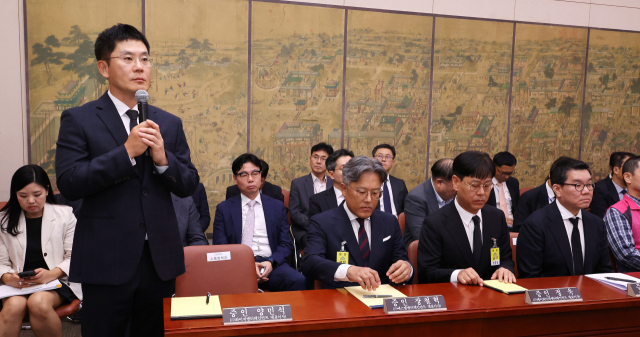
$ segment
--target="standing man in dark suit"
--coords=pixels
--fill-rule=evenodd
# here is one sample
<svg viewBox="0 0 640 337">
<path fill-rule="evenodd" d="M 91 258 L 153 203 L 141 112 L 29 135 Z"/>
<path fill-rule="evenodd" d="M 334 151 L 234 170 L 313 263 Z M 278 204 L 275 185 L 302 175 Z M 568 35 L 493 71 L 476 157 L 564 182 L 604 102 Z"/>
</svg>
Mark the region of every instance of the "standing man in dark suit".
<svg viewBox="0 0 640 337">
<path fill-rule="evenodd" d="M 332 178 L 334 183 L 333 188 L 324 191 L 311 196 L 309 203 L 309 219 L 315 215 L 337 207 L 344 201 L 344 197 L 340 188 L 342 181 L 342 171 L 343 167 L 348 161 L 354 157 L 353 152 L 345 149 L 341 149 L 332 153 L 326 160 L 327 173 Z"/>
<path fill-rule="evenodd" d="M 572 159 L 563 161 L 557 165 L 551 175 L 551 183 L 556 196 L 555 202 L 531 214 L 524 223 L 518 237 L 517 267 L 520 277 L 525 278 L 567 276 L 612 272 L 605 225 L 603 220 L 584 210 L 591 202 L 594 186 L 588 164 Z"/>
<path fill-rule="evenodd" d="M 209 244 L 201 228 L 199 220 L 200 220 L 200 216 L 194 203 L 192 197 L 181 198 L 171 193 L 172 201 L 178 224 L 179 232 L 183 247 L 201 245 L 207 245 Z"/>
<path fill-rule="evenodd" d="M 408 261 L 407 252 L 402 243 L 402 237 L 397 219 L 389 214 L 375 209 L 376 204 L 381 197 L 381 185 L 386 179 L 386 171 L 377 160 L 363 156 L 352 158 L 343 168 L 343 180 L 340 187 L 345 200 L 338 207 L 311 217 L 307 244 L 302 263 L 302 271 L 306 277 L 322 281 L 322 288 L 337 288 L 358 285 L 367 290 L 374 290 L 381 284 L 401 284 L 412 281 L 413 269 Z"/>
<path fill-rule="evenodd" d="M 163 298 L 171 297 L 174 292 L 175 278 L 185 271 L 183 252 L 175 213 L 172 205 L 171 192 L 182 198 L 193 194 L 199 181 L 198 173 L 190 159 L 190 152 L 180 119 L 154 106 L 148 106 L 149 119 L 139 124 L 135 94 L 137 90 L 148 90 L 151 79 L 151 63 L 149 45 L 144 35 L 132 26 L 119 24 L 100 33 L 95 44 L 95 53 L 99 72 L 109 81 L 109 90 L 100 99 L 62 112 L 56 156 L 57 183 L 61 193 L 70 200 L 83 199 L 76 228 L 73 247 L 74 256 L 70 268 L 70 281 L 82 283 L 83 292 L 82 331 L 83 336 L 123 336 L 129 324 L 131 336 L 163 336 Z"/>
<path fill-rule="evenodd" d="M 292 249 L 287 218 L 287 213 L 283 203 L 259 193 L 259 187 L 261 175 L 261 162 L 255 155 L 248 153 L 241 155 L 235 159 L 232 165 L 233 178 L 241 192 L 241 196 L 236 196 L 218 204 L 214 220 L 213 245 L 228 244 L 244 244 L 252 248 L 255 257 L 256 275 L 261 288 L 271 291 L 284 291 L 305 290 L 305 280 L 304 276 L 288 265 L 285 259 L 292 253 Z"/>
<path fill-rule="evenodd" d="M 211 222 L 210 212 L 208 202 L 206 191 L 204 186 L 202 183 L 198 183 L 196 190 L 192 195 L 192 199 L 196 207 L 199 214 L 199 221 L 201 229 L 203 233 L 207 230 Z"/>
<path fill-rule="evenodd" d="M 297 251 L 303 250 L 306 244 L 306 238 L 309 222 L 309 198 L 313 195 L 324 191 L 333 187 L 333 180 L 326 175 L 326 160 L 333 152 L 333 148 L 329 145 L 325 143 L 320 143 L 312 146 L 310 159 L 311 173 L 308 175 L 294 179 L 291 183 L 289 205 L 291 224 L 292 222 L 292 230 L 297 246 Z"/>
<path fill-rule="evenodd" d="M 409 245 L 415 240 L 419 239 L 423 222 L 426 217 L 452 201 L 456 194 L 452 180 L 453 172 L 452 167 L 453 159 L 449 158 L 442 158 L 434 163 L 431 169 L 432 177 L 413 189 L 407 196 L 405 203 L 405 231 L 403 237 L 404 246 L 408 249 Z"/>
<path fill-rule="evenodd" d="M 375 147 L 372 152 L 372 156 L 381 162 L 387 173 L 387 178 L 383 185 L 383 200 L 378 204 L 378 208 L 384 212 L 392 214 L 397 218 L 400 213 L 404 212 L 405 197 L 409 194 L 404 180 L 391 176 L 390 173 L 393 167 L 396 154 L 396 151 L 394 147 L 388 144 L 380 144 Z"/>
<path fill-rule="evenodd" d="M 281 187 L 272 184 L 266 181 L 268 175 L 269 169 L 269 165 L 264 160 L 260 160 L 262 170 L 261 174 L 261 178 L 260 193 L 268 196 L 274 199 L 279 200 L 284 203 L 284 196 Z M 239 195 L 241 194 L 239 187 L 236 185 L 232 185 L 227 188 L 225 201 L 232 197 Z"/>
<path fill-rule="evenodd" d="M 610 175 L 596 183 L 593 193 L 593 200 L 589 206 L 590 212 L 600 218 L 604 218 L 605 213 L 609 207 L 623 199 L 624 196 L 627 192 L 627 187 L 623 175 L 622 168 L 627 159 L 636 155 L 632 153 L 624 152 L 615 152 L 611 154 L 609 163 L 610 171 Z"/>
<path fill-rule="evenodd" d="M 454 158 L 452 182 L 457 195 L 454 201 L 427 217 L 424 222 L 420 235 L 418 253 L 419 283 L 433 283 L 456 282 L 467 285 L 483 285 L 483 281 L 490 278 L 510 283 L 515 282 L 514 265 L 509 241 L 510 237 L 504 213 L 494 207 L 486 205 L 492 186 L 492 179 L 495 172 L 494 164 L 488 154 L 476 151 L 467 151 Z M 498 249 L 498 258 L 494 260 L 492 249 Z"/>
<path fill-rule="evenodd" d="M 514 155 L 506 151 L 497 153 L 493 159 L 495 166 L 496 173 L 492 180 L 493 184 L 493 188 L 489 197 L 487 204 L 502 210 L 505 214 L 507 224 L 512 231 L 514 216 L 520 195 L 519 192 L 519 181 L 513 177 L 516 168 L 517 160 Z"/>
</svg>

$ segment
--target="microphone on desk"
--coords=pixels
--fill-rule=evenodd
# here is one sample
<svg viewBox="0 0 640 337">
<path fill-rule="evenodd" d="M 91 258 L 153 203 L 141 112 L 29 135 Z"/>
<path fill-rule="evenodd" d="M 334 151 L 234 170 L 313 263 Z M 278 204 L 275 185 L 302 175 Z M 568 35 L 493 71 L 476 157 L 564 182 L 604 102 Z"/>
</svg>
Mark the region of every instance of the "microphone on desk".
<svg viewBox="0 0 640 337">
<path fill-rule="evenodd" d="M 148 103 L 149 95 L 147 91 L 143 90 L 139 90 L 135 93 L 135 97 L 138 103 L 139 119 L 139 124 L 147 120 L 148 118 Z M 145 155 L 148 156 L 150 155 L 148 147 L 146 151 L 145 150 Z"/>
</svg>

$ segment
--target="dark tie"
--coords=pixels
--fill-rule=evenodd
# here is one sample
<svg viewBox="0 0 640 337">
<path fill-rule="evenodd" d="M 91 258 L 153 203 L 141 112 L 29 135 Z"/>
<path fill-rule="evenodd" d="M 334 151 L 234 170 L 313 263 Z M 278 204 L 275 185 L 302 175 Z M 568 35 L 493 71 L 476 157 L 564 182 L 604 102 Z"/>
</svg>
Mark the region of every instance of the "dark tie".
<svg viewBox="0 0 640 337">
<path fill-rule="evenodd" d="M 131 131 L 137 124 L 138 126 L 138 111 L 134 110 L 129 110 L 125 112 L 129 116 L 130 120 L 129 127 L 129 131 Z"/>
<path fill-rule="evenodd" d="M 365 230 L 364 223 L 364 219 L 360 218 L 357 218 L 358 224 L 359 222 L 358 240 L 361 256 L 366 267 L 368 267 L 369 263 L 370 248 L 369 247 L 367 234 Z"/>
<path fill-rule="evenodd" d="M 392 211 L 390 197 L 390 191 L 387 186 L 387 181 L 385 181 L 383 185 L 383 199 L 384 211 L 387 213 L 392 214 Z"/>
<path fill-rule="evenodd" d="M 480 218 L 476 215 L 471 218 L 473 219 L 474 224 L 473 247 L 473 254 L 475 265 L 474 269 L 475 269 L 477 273 L 481 265 L 482 245 L 482 238 L 481 240 L 482 235 L 480 227 Z"/>
<path fill-rule="evenodd" d="M 571 242 L 573 259 L 574 269 L 574 275 L 584 275 L 584 269 L 582 248 L 581 244 L 579 227 L 578 229 L 579 218 L 570 218 L 569 220 L 573 225 L 573 229 L 571 237 Z"/>
<path fill-rule="evenodd" d="M 620 198 L 621 201 L 624 197 L 626 193 L 627 195 L 627 190 L 625 190 L 623 189 L 620 193 L 622 194 Z"/>
</svg>

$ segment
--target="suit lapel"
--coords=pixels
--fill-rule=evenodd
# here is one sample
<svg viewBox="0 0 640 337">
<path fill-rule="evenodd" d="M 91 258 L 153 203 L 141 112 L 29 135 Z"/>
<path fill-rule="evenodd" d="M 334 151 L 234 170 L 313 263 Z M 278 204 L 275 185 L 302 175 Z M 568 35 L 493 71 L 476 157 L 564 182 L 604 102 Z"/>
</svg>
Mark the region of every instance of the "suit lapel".
<svg viewBox="0 0 640 337">
<path fill-rule="evenodd" d="M 542 205 L 549 205 L 549 197 L 547 193 L 546 186 L 545 186 L 547 184 L 546 180 L 544 184 L 540 186 L 541 188 L 540 192 L 538 196 L 539 200 L 539 203 Z"/>
<path fill-rule="evenodd" d="M 114 104 L 106 92 L 98 100 L 97 108 L 98 110 L 96 113 L 105 125 L 119 146 L 123 145 L 128 138 L 128 135 L 121 118 Z"/>
<path fill-rule="evenodd" d="M 22 263 L 18 266 L 23 267 L 26 254 L 26 238 L 27 234 L 26 223 L 26 219 L 24 211 L 21 211 L 21 212 L 18 223 L 18 230 L 19 234 L 16 237 L 22 249 L 23 254 L 22 259 Z"/>
<path fill-rule="evenodd" d="M 595 236 L 596 231 L 594 223 L 585 220 L 584 214 L 586 211 L 582 209 L 582 219 L 584 235 L 584 245 L 585 243 L 584 252 L 584 269 L 585 273 L 591 273 L 594 269 L 593 263 L 594 265 L 593 255 L 588 252 L 597 252 L 597 239 Z"/>
<path fill-rule="evenodd" d="M 277 234 L 276 226 L 280 224 L 273 222 L 274 214 L 273 210 L 275 205 L 272 205 L 268 197 L 269 196 L 261 196 L 262 206 L 269 242 L 270 247 L 273 253 L 276 251 L 278 241 L 277 238 L 278 232 Z"/>
<path fill-rule="evenodd" d="M 229 199 L 232 204 L 230 208 L 231 210 L 231 216 L 235 234 L 236 236 L 236 243 L 241 245 L 242 241 L 242 204 L 240 195 Z"/>
<path fill-rule="evenodd" d="M 371 234 L 369 267 L 376 270 L 377 263 L 382 257 L 384 253 L 381 248 L 383 238 L 384 234 L 384 225 L 381 218 L 378 213 L 374 211 L 370 218 L 371 226 Z"/>
<path fill-rule="evenodd" d="M 497 239 L 493 232 L 494 224 L 501 223 L 501 219 L 499 218 L 492 217 L 487 213 L 483 206 L 482 213 L 482 246 L 481 261 L 490 261 L 490 250 L 493 246 L 493 242 L 492 237 Z M 480 266 L 476 266 L 476 272 L 482 267 Z"/>
<path fill-rule="evenodd" d="M 446 227 L 448 231 L 458 246 L 459 250 L 463 253 L 464 258 L 469 266 L 474 266 L 473 254 L 469 242 L 465 229 L 460 216 L 455 206 L 454 201 L 445 206 L 450 208 L 442 214 L 449 219 L 444 222 L 447 223 Z"/>
<path fill-rule="evenodd" d="M 614 203 L 620 201 L 619 196 L 617 191 L 611 178 L 607 178 L 606 183 L 607 189 L 610 197 Z"/>
<path fill-rule="evenodd" d="M 42 221 L 41 234 L 41 244 L 43 248 L 46 247 L 49 240 L 54 229 L 56 224 L 55 219 L 51 205 L 45 204 Z"/>
<path fill-rule="evenodd" d="M 351 222 L 346 212 L 343 207 L 339 207 L 335 213 L 333 224 L 336 231 L 339 235 L 341 241 L 346 241 L 345 248 L 356 262 L 358 266 L 364 267 L 364 263 L 362 259 L 357 239 L 355 235 L 352 227 Z"/>
<path fill-rule="evenodd" d="M 328 208 L 327 209 L 329 210 L 337 207 L 338 206 L 337 202 L 337 198 L 332 186 L 332 188 L 331 189 L 326 191 L 327 194 L 325 200 L 327 204 Z"/>
<path fill-rule="evenodd" d="M 546 213 L 548 221 L 548 226 L 550 227 L 552 235 L 553 235 L 564 258 L 571 275 L 574 275 L 573 260 L 570 243 L 567 234 L 563 219 L 559 210 L 556 204 L 557 201 L 554 201 L 547 209 Z"/>
<path fill-rule="evenodd" d="M 143 186 L 145 186 L 148 179 L 151 174 L 155 171 L 155 167 L 151 156 L 147 156 L 144 154 L 138 157 L 144 161 L 144 166 L 142 167 L 143 171 Z M 155 107 L 150 106 L 149 113 L 149 119 L 155 121 L 160 127 L 160 125 Z"/>
<path fill-rule="evenodd" d="M 497 204 L 496 203 L 495 188 L 492 188 L 490 194 L 489 199 L 488 199 L 486 204 L 487 204 L 491 206 L 496 207 Z"/>
<path fill-rule="evenodd" d="M 307 202 L 310 197 L 314 195 L 314 185 L 312 175 L 312 173 L 311 173 L 307 176 L 305 183 L 305 189 L 307 194 L 306 197 Z"/>
<path fill-rule="evenodd" d="M 432 185 L 431 179 L 428 179 L 424 184 L 424 189 L 427 201 L 427 205 L 429 213 L 430 215 L 434 212 L 439 209 L 438 204 L 437 196 L 435 194 L 437 193 Z"/>
</svg>

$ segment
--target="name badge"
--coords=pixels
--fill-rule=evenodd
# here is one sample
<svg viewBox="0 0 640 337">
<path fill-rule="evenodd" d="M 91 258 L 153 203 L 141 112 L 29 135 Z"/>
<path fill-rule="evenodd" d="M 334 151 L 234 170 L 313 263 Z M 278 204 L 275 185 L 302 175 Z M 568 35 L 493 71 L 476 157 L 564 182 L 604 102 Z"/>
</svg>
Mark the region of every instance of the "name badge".
<svg viewBox="0 0 640 337">
<path fill-rule="evenodd" d="M 336 262 L 343 264 L 348 264 L 349 258 L 349 253 L 346 251 L 345 250 L 344 246 L 346 243 L 346 241 L 342 241 L 344 242 L 341 242 L 341 250 L 337 252 L 337 258 Z"/>
<path fill-rule="evenodd" d="M 500 264 L 500 251 L 498 247 L 497 246 L 497 242 L 495 238 L 492 238 L 494 245 L 491 249 L 490 251 L 491 261 L 491 266 L 499 266 Z"/>
</svg>

